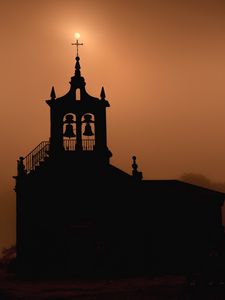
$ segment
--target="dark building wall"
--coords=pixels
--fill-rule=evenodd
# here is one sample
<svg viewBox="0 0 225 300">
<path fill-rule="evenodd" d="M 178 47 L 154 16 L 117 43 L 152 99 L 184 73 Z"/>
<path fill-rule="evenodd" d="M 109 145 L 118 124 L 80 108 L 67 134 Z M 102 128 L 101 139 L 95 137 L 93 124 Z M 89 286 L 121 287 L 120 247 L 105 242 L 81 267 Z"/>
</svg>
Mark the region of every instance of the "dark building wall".
<svg viewBox="0 0 225 300">
<path fill-rule="evenodd" d="M 103 271 L 119 273 L 166 271 L 176 270 L 181 271 L 187 268 L 201 268 L 201 261 L 213 247 L 218 247 L 221 241 L 223 228 L 219 218 L 221 210 L 221 202 L 206 193 L 185 190 L 177 186 L 170 186 L 166 187 L 162 181 L 157 188 L 152 184 L 148 185 L 144 182 L 135 181 L 131 176 L 111 166 L 94 168 L 88 164 L 87 169 L 80 166 L 67 157 L 49 160 L 32 174 L 25 176 L 17 193 L 21 209 L 18 218 L 22 222 L 18 230 L 18 247 L 20 251 L 18 257 L 22 270 L 26 271 L 23 265 L 27 265 L 27 272 L 46 272 L 52 273 L 59 271 L 73 274 L 97 272 Z"/>
</svg>

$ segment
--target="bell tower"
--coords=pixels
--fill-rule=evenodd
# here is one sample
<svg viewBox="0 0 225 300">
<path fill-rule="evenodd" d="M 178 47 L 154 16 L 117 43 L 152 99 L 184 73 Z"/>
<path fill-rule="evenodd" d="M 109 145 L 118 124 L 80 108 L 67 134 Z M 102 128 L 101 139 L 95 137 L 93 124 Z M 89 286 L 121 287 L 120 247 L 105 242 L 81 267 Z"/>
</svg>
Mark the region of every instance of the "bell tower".
<svg viewBox="0 0 225 300">
<path fill-rule="evenodd" d="M 50 99 L 46 101 L 50 108 L 50 139 L 49 156 L 55 156 L 66 155 L 69 153 L 75 157 L 79 157 L 79 160 L 87 158 L 91 156 L 93 159 L 103 163 L 109 164 L 109 159 L 112 155 L 107 146 L 106 117 L 106 108 L 110 106 L 106 98 L 103 86 L 99 98 L 93 97 L 88 94 L 85 88 L 86 83 L 84 77 L 81 76 L 80 58 L 78 52 L 78 46 L 84 45 L 77 40 L 74 44 L 77 48 L 75 68 L 74 76 L 71 77 L 70 88 L 68 92 L 64 96 L 57 98 L 54 87 L 51 89 Z"/>
</svg>

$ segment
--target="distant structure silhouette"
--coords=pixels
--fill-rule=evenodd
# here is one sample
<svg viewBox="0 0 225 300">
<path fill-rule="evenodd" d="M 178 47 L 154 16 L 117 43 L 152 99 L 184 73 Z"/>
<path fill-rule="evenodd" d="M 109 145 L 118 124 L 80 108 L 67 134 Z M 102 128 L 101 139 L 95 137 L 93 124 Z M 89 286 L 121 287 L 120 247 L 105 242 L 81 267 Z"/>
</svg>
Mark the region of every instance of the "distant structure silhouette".
<svg viewBox="0 0 225 300">
<path fill-rule="evenodd" d="M 142 172 L 138 171 L 136 156 L 132 157 L 132 176 L 110 164 L 112 154 L 107 145 L 106 110 L 109 106 L 103 86 L 99 98 L 90 96 L 85 89 L 85 79 L 81 75 L 80 58 L 77 53 L 75 65 L 75 73 L 70 82 L 70 89 L 64 96 L 57 98 L 54 87 L 52 87 L 50 98 L 46 102 L 50 108 L 50 140 L 42 142 L 24 158 L 20 157 L 17 162 L 18 168 L 15 185 L 17 208 L 17 275 L 32 277 L 54 275 L 78 276 L 129 275 L 141 273 L 185 271 L 201 268 L 211 251 L 220 251 L 223 243 L 223 228 L 221 218 L 221 209 L 225 196 L 221 193 L 176 180 L 143 180 Z"/>
</svg>

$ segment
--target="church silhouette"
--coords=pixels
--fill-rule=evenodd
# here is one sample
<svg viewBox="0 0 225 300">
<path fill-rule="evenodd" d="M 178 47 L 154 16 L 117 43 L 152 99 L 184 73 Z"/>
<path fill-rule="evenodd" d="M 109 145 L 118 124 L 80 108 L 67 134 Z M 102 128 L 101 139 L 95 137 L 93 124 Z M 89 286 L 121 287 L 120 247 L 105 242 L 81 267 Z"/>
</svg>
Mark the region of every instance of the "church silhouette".
<svg viewBox="0 0 225 300">
<path fill-rule="evenodd" d="M 17 272 L 19 276 L 93 276 L 149 274 L 153 272 L 180 272 L 199 269 L 213 250 L 219 255 L 222 249 L 224 235 L 221 214 L 225 194 L 176 180 L 144 180 L 136 162 L 136 156 L 132 158 L 132 172 L 129 174 L 110 164 L 112 154 L 107 145 L 106 109 L 110 106 L 102 87 L 99 99 L 89 95 L 85 88 L 85 79 L 81 76 L 80 58 L 77 51 L 75 66 L 75 74 L 71 78 L 69 91 L 62 97 L 57 98 L 53 87 L 49 98 L 46 102 L 50 109 L 50 140 L 42 142 L 25 157 L 20 157 L 17 163 L 16 190 L 17 216 Z"/>
</svg>

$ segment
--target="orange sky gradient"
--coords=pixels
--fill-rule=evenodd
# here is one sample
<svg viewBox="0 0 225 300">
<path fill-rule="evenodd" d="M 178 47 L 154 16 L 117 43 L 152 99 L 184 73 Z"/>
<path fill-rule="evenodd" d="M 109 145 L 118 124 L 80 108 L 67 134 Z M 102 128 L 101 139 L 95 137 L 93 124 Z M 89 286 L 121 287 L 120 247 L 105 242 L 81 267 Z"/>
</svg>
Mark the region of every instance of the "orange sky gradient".
<svg viewBox="0 0 225 300">
<path fill-rule="evenodd" d="M 49 139 L 49 108 L 44 101 L 49 98 L 51 87 L 55 86 L 56 96 L 61 96 L 68 91 L 70 78 L 74 72 L 75 48 L 71 46 L 74 32 L 80 32 L 84 45 L 80 50 L 82 74 L 86 80 L 88 92 L 94 96 L 99 96 L 102 84 L 105 88 L 106 95 L 111 105 L 107 113 L 108 145 L 113 154 L 111 163 L 131 174 L 131 158 L 135 153 L 140 170 L 144 173 L 144 179 L 178 179 L 185 173 L 202 174 L 214 182 L 225 183 L 225 2 L 221 0 L 170 1 L 166 0 L 110 1 L 28 0 L 11 0 L 0 2 L 1 72 L 1 127 L 0 212 L 0 249 L 15 243 L 15 196 L 13 175 L 16 175 L 16 161 L 20 155 L 25 156 L 42 141 Z"/>
</svg>

